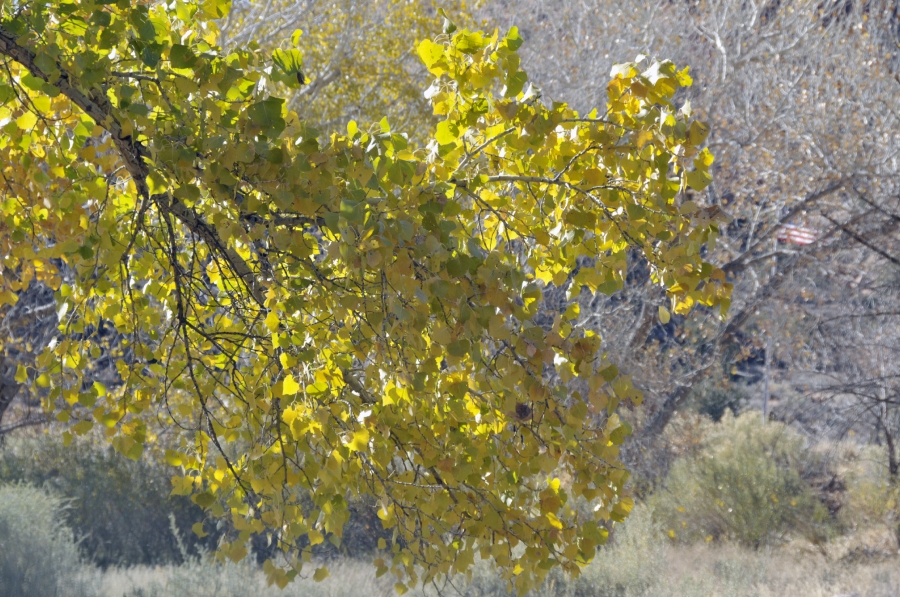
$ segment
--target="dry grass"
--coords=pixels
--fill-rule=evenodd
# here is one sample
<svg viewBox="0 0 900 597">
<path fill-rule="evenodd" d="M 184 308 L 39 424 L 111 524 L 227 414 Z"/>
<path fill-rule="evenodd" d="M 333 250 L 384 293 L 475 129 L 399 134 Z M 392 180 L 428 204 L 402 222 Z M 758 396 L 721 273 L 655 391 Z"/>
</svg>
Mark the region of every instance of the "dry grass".
<svg viewBox="0 0 900 597">
<path fill-rule="evenodd" d="M 900 597 L 900 558 L 888 532 L 862 533 L 828 544 L 825 550 L 797 540 L 782 547 L 756 551 L 730 544 L 673 545 L 658 531 L 646 513 L 637 512 L 613 545 L 603 551 L 577 582 L 554 575 L 533 597 Z M 331 576 L 320 584 L 308 579 L 296 581 L 283 591 L 266 586 L 262 573 L 249 563 L 218 565 L 195 563 L 180 567 L 115 569 L 102 574 L 102 597 L 388 597 L 394 594 L 389 576 L 375 580 L 374 568 L 366 562 L 340 561 L 329 564 Z M 455 582 L 444 587 L 440 594 L 451 597 L 506 597 L 506 587 L 486 565 L 480 563 L 471 583 Z M 416 591 L 415 597 L 435 597 L 436 590 Z"/>
<path fill-rule="evenodd" d="M 731 546 L 687 546 L 669 550 L 666 558 L 665 587 L 659 587 L 650 595 L 664 597 L 734 596 L 739 597 L 833 597 L 837 596 L 872 597 L 900 597 L 900 557 L 895 554 L 871 552 L 863 557 L 846 557 L 838 559 L 809 549 L 782 548 L 757 552 Z"/>
<path fill-rule="evenodd" d="M 250 562 L 219 564 L 195 562 L 184 566 L 146 567 L 141 566 L 124 569 L 110 569 L 105 572 L 96 572 L 99 597 L 356 597 L 389 597 L 394 594 L 392 584 L 375 578 L 375 569 L 371 564 L 357 561 L 339 561 L 328 564 L 331 576 L 318 584 L 311 579 L 298 579 L 283 590 L 268 586 L 262 571 Z"/>
</svg>

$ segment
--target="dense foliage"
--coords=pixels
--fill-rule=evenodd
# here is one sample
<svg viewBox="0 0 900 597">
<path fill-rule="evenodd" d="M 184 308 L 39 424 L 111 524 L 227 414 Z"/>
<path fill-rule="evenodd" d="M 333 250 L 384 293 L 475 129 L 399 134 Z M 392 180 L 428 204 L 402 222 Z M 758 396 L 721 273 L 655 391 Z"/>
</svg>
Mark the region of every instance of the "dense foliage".
<svg viewBox="0 0 900 597">
<path fill-rule="evenodd" d="M 727 414 L 703 439 L 702 446 L 695 456 L 682 459 L 674 465 L 665 490 L 654 496 L 657 514 L 671 538 L 679 540 L 731 540 L 752 547 L 777 544 L 792 536 L 802 535 L 816 542 L 826 537 L 833 523 L 825 506 L 817 501 L 810 485 L 804 478 L 804 468 L 813 466 L 814 459 L 805 450 L 803 437 L 780 422 L 764 423 L 757 412 L 748 412 L 738 417 Z"/>
<path fill-rule="evenodd" d="M 63 522 L 63 501 L 36 488 L 24 485 L 0 485 L 0 594 L 24 597 L 87 597 L 94 594 L 91 583 L 82 577 L 81 564 L 77 546 L 71 531 Z"/>
<path fill-rule="evenodd" d="M 175 2 L 164 4 L 33 2 L 4 5 L 0 27 L 0 112 L 2 300 L 10 303 L 35 280 L 56 290 L 61 331 L 33 366 L 20 366 L 15 379 L 44 388 L 45 404 L 78 435 L 99 424 L 120 453 L 138 459 L 147 444 L 163 445 L 167 462 L 181 470 L 173 489 L 234 526 L 240 535 L 220 547 L 220 556 L 241 559 L 252 535 L 264 535 L 290 555 L 282 562 L 265 563 L 271 581 L 283 585 L 300 572 L 318 543 L 340 544 L 351 496 L 362 494 L 378 502 L 382 524 L 393 533 L 376 565 L 398 577 L 397 589 L 470 568 L 478 554 L 502 567 L 504 579 L 524 590 L 556 566 L 575 574 L 605 540 L 608 520 L 623 520 L 633 505 L 622 493 L 627 474 L 617 457 L 630 428 L 617 412 L 620 403 L 640 403 L 640 394 L 599 349 L 600 336 L 575 324 L 578 305 L 563 309 L 541 326 L 535 319 L 546 286 L 610 293 L 622 287 L 630 260 L 638 260 L 669 298 L 655 310 L 663 323 L 700 305 L 722 314 L 729 304 L 730 283 L 700 255 L 719 233 L 714 210 L 701 210 L 685 193 L 708 186 L 713 155 L 702 146 L 709 130 L 672 98 L 692 81 L 685 69 L 643 58 L 613 69 L 606 108 L 583 116 L 560 102 L 546 106 L 520 66 L 521 35 L 459 30 L 448 18 L 437 41 L 422 40 L 416 51 L 434 78 L 426 93 L 439 120 L 425 147 L 415 147 L 385 119 L 373 126 L 349 122 L 346 133 L 322 135 L 271 95 L 274 85 L 303 86 L 303 54 L 293 46 L 264 52 L 252 41 L 222 52 L 212 20 L 227 17 L 226 2 Z M 96 361 L 113 362 L 115 379 L 96 376 Z M 590 510 L 571 508 L 573 496 L 593 502 Z"/>
<path fill-rule="evenodd" d="M 107 446 L 98 446 L 89 438 L 77 440 L 65 447 L 60 437 L 49 436 L 8 440 L 3 447 L 3 457 L 0 461 L 0 483 L 27 483 L 66 500 L 66 507 L 60 515 L 78 540 L 79 548 L 88 560 L 103 567 L 127 565 L 157 565 L 181 561 L 178 541 L 172 530 L 171 516 L 177 528 L 182 530 L 185 547 L 193 554 L 204 544 L 213 547 L 212 537 L 201 540 L 189 532 L 192 525 L 205 519 L 205 513 L 185 496 L 171 496 L 171 469 L 146 457 L 136 461 L 122 457 Z"/>
</svg>

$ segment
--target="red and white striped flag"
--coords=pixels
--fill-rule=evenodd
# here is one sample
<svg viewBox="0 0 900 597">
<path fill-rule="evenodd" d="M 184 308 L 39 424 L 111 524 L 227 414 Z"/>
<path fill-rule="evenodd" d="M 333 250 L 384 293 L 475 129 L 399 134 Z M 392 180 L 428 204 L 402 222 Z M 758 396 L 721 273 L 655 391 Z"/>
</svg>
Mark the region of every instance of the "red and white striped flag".
<svg viewBox="0 0 900 597">
<path fill-rule="evenodd" d="M 777 238 L 779 242 L 784 242 L 799 245 L 808 245 L 814 243 L 817 239 L 817 232 L 811 229 L 792 224 L 788 224 L 783 226 L 779 229 Z"/>
</svg>

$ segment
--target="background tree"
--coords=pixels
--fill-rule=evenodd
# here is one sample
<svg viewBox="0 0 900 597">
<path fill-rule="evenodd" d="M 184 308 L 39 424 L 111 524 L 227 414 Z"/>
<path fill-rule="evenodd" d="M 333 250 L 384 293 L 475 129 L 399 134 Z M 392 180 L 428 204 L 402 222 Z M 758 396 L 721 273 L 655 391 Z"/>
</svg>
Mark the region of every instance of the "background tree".
<svg viewBox="0 0 900 597">
<path fill-rule="evenodd" d="M 692 64 L 695 84 L 684 93 L 711 127 L 710 145 L 716 155 L 714 183 L 693 197 L 698 206 L 720 210 L 731 219 L 707 257 L 728 273 L 735 284 L 733 314 L 726 323 L 697 314 L 684 322 L 677 315 L 665 326 L 654 315 L 666 298 L 637 270 L 625 288 L 605 301 L 585 296 L 580 317 L 604 338 L 604 345 L 622 369 L 638 378 L 647 398 L 645 417 L 633 454 L 650 473 L 663 460 L 655 450 L 641 457 L 700 381 L 710 377 L 761 380 L 767 344 L 771 346 L 773 383 L 799 398 L 777 403 L 777 416 L 800 423 L 813 435 L 836 437 L 845 426 L 833 424 L 843 415 L 804 390 L 813 390 L 806 368 L 838 370 L 841 355 L 855 355 L 853 336 L 829 335 L 831 356 L 815 362 L 817 341 L 809 336 L 824 310 L 857 312 L 884 277 L 883 269 L 896 267 L 897 231 L 897 8 L 891 2 L 725 2 L 596 3 L 589 8 L 564 2 L 514 6 L 501 1 L 487 5 L 477 14 L 500 21 L 513 18 L 533 43 L 523 48 L 523 61 L 549 97 L 565 95 L 575 107 L 589 106 L 604 89 L 596 75 L 637 53 L 672 56 Z M 815 241 L 807 246 L 776 241 L 786 225 L 799 225 L 814 231 Z M 760 406 L 763 384 L 754 385 L 752 399 Z"/>
</svg>

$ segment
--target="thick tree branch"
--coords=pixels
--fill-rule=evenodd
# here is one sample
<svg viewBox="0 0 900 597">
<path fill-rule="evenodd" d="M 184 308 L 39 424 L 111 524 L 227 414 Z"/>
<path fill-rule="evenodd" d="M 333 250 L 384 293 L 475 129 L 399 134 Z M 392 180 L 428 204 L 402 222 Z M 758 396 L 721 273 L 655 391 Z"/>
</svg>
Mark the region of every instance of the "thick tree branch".
<svg viewBox="0 0 900 597">
<path fill-rule="evenodd" d="M 17 44 L 15 35 L 0 26 L 0 54 L 9 57 L 26 69 L 34 76 L 58 88 L 60 92 L 109 133 L 134 183 L 140 197 L 145 201 L 151 199 L 147 181 L 149 172 L 145 158 L 148 154 L 146 147 L 131 136 L 124 135 L 121 124 L 113 113 L 112 107 L 102 90 L 92 90 L 87 94 L 75 86 L 69 73 L 58 64 L 59 78 L 53 79 L 36 65 L 34 52 Z M 263 287 L 247 262 L 221 240 L 214 227 L 207 223 L 193 210 L 177 201 L 169 199 L 168 195 L 154 195 L 152 199 L 162 212 L 171 214 L 193 233 L 203 239 L 211 249 L 224 257 L 232 269 L 243 282 L 254 299 L 261 306 L 265 305 Z"/>
<path fill-rule="evenodd" d="M 742 271 L 751 263 L 759 259 L 748 260 L 770 240 L 773 235 L 777 233 L 779 229 L 790 221 L 795 215 L 808 208 L 819 200 L 824 198 L 836 192 L 846 184 L 847 180 L 843 178 L 830 184 L 818 191 L 811 193 L 805 198 L 790 209 L 776 222 L 770 227 L 769 231 L 761 236 L 756 242 L 740 255 L 721 267 L 724 272 L 733 273 Z"/>
<path fill-rule="evenodd" d="M 848 226 L 833 219 L 827 215 L 822 216 L 846 234 L 859 243 L 896 265 L 900 267 L 900 259 L 897 258 L 886 252 L 864 238 L 859 234 Z"/>
</svg>

